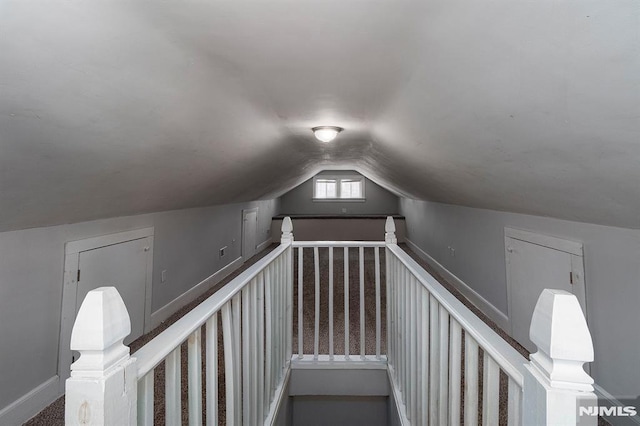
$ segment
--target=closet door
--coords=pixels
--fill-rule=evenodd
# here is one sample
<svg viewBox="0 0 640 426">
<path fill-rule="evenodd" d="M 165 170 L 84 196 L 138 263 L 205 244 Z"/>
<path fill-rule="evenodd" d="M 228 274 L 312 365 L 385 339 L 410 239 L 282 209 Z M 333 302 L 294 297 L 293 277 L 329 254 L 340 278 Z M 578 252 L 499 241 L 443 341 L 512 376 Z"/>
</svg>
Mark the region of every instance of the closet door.
<svg viewBox="0 0 640 426">
<path fill-rule="evenodd" d="M 530 351 L 535 351 L 535 345 L 529 340 L 529 331 L 532 314 L 541 292 L 546 288 L 565 290 L 576 295 L 585 313 L 582 250 L 581 244 L 552 237 L 512 230 L 506 232 L 505 242 L 507 266 L 507 280 L 509 296 L 509 316 L 511 324 L 511 336 Z"/>
<path fill-rule="evenodd" d="M 105 286 L 114 286 L 120 294 L 127 308 L 131 322 L 131 333 L 125 340 L 125 344 L 129 343 L 142 335 L 144 330 L 145 308 L 145 294 L 147 278 L 147 258 L 150 252 L 150 237 L 148 237 L 84 251 L 79 253 L 79 263 L 78 282 L 76 296 L 76 315 L 88 291 Z"/>
</svg>

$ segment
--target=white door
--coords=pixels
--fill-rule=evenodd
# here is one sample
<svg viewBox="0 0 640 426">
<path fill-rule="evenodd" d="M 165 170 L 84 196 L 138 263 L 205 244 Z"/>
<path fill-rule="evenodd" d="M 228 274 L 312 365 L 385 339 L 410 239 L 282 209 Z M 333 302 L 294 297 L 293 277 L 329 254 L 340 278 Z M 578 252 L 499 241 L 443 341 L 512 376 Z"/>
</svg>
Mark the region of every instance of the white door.
<svg viewBox="0 0 640 426">
<path fill-rule="evenodd" d="M 560 240 L 561 244 L 552 244 L 559 239 L 532 234 L 536 237 L 523 240 L 528 237 L 520 231 L 518 236 L 506 236 L 507 277 L 509 292 L 509 315 L 511 323 L 511 336 L 531 352 L 536 351 L 535 345 L 529 340 L 529 331 L 532 314 L 541 292 L 546 288 L 560 289 L 575 294 L 580 302 L 584 313 L 584 289 L 582 253 L 582 247 L 577 243 Z M 572 249 L 571 244 L 577 245 Z"/>
<path fill-rule="evenodd" d="M 243 210 L 243 236 L 242 251 L 243 261 L 247 260 L 256 254 L 257 240 L 257 209 L 252 209 L 250 210 Z"/>
<path fill-rule="evenodd" d="M 147 262 L 150 251 L 150 237 L 133 240 L 79 252 L 79 259 L 78 282 L 76 294 L 76 315 L 88 291 L 105 286 L 114 286 L 120 294 L 130 315 L 131 325 L 131 334 L 125 339 L 124 344 L 129 343 L 142 335 L 144 331 L 146 286 L 147 282 Z"/>
</svg>

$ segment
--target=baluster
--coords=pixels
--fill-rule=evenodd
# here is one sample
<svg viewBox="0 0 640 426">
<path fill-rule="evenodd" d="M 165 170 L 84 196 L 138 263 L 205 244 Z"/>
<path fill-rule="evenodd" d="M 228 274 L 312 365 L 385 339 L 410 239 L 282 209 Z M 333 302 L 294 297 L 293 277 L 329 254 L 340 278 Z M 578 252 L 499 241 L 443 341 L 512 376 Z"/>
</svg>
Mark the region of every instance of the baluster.
<svg viewBox="0 0 640 426">
<path fill-rule="evenodd" d="M 319 327 L 320 317 L 320 293 L 319 270 L 319 250 L 317 246 L 314 249 L 314 264 L 315 272 L 314 276 L 315 280 L 315 310 L 314 339 L 314 359 L 318 360 L 319 348 L 319 335 L 320 331 Z"/>
<path fill-rule="evenodd" d="M 439 424 L 446 424 L 448 416 L 448 390 L 449 386 L 448 379 L 448 352 L 449 330 L 449 314 L 441 304 L 439 307 L 440 337 L 439 350 L 440 348 L 439 362 L 440 360 L 439 369 L 439 387 L 440 391 L 439 402 Z"/>
<path fill-rule="evenodd" d="M 364 274 L 364 247 L 359 247 L 359 277 L 360 289 L 359 293 L 360 309 L 360 352 L 361 358 L 365 358 L 366 351 L 365 344 L 365 297 Z"/>
<path fill-rule="evenodd" d="M 440 330 L 439 317 L 439 305 L 436 299 L 430 295 L 430 346 L 429 350 L 430 362 L 429 393 L 429 425 L 435 425 L 439 424 L 439 419 L 440 403 L 439 398 L 440 394 L 439 383 L 439 375 L 438 375 L 440 364 L 439 334 Z"/>
<path fill-rule="evenodd" d="M 236 355 L 235 350 L 236 346 L 234 341 L 235 335 L 234 328 L 232 322 L 232 309 L 231 302 L 227 302 L 221 308 L 223 331 L 224 357 L 225 373 L 226 403 L 226 419 L 227 425 L 231 426 L 239 424 L 240 419 L 237 419 L 236 408 L 236 400 L 238 392 L 237 385 L 237 380 L 235 372 Z"/>
<path fill-rule="evenodd" d="M 392 318 L 393 326 L 392 330 L 393 332 L 393 349 L 394 369 L 397 383 L 400 383 L 401 379 L 400 372 L 400 366 L 401 350 L 399 329 L 400 331 L 399 306 L 400 285 L 399 280 L 399 262 L 394 257 L 393 272 L 393 309 L 393 314 Z"/>
<path fill-rule="evenodd" d="M 138 425 L 143 426 L 153 426 L 154 422 L 154 381 L 155 369 L 153 369 L 138 381 L 138 386 L 137 393 L 138 397 L 137 402 L 137 413 Z"/>
<path fill-rule="evenodd" d="M 408 282 L 410 289 L 410 293 L 409 302 L 410 306 L 409 329 L 409 361 L 409 382 L 410 386 L 409 390 L 410 394 L 410 409 L 411 421 L 415 423 L 418 419 L 417 394 L 417 382 L 416 378 L 417 366 L 417 338 L 418 340 L 417 329 L 418 320 L 417 317 L 417 308 L 416 304 L 417 298 L 417 282 L 413 274 L 409 273 Z"/>
<path fill-rule="evenodd" d="M 298 356 L 300 359 L 303 358 L 304 353 L 303 346 L 303 335 L 304 331 L 303 326 L 303 247 L 299 247 L 298 250 Z"/>
<path fill-rule="evenodd" d="M 497 425 L 499 422 L 499 366 L 484 350 L 483 366 L 484 370 L 483 377 L 483 425 L 488 426 Z"/>
<path fill-rule="evenodd" d="M 404 400 L 407 410 L 407 414 L 410 414 L 411 405 L 410 394 L 410 385 L 412 372 L 410 370 L 410 329 L 410 304 L 409 279 L 409 273 L 406 267 L 403 266 L 401 284 L 403 293 L 402 298 L 403 305 L 402 312 L 402 336 L 403 360 L 402 364 L 403 380 L 403 388 Z"/>
<path fill-rule="evenodd" d="M 519 426 L 521 423 L 521 406 L 522 390 L 514 380 L 509 376 L 508 387 L 508 424 L 511 426 Z"/>
<path fill-rule="evenodd" d="M 333 270 L 334 272 L 333 257 L 333 247 L 329 247 L 329 299 L 328 303 L 329 307 L 329 355 L 331 360 L 335 359 L 334 358 L 334 306 L 333 308 L 334 300 L 334 283 Z"/>
<path fill-rule="evenodd" d="M 273 386 L 272 382 L 273 372 L 273 360 L 272 356 L 273 344 L 272 333 L 273 329 L 272 318 L 272 291 L 271 287 L 273 271 L 272 265 L 269 265 L 266 270 L 265 279 L 265 318 L 266 324 L 265 349 L 265 373 L 264 392 L 266 396 L 265 403 L 265 411 L 264 416 L 266 416 L 271 402 Z"/>
<path fill-rule="evenodd" d="M 380 258 L 379 247 L 375 247 L 374 251 L 375 253 L 375 291 L 376 317 L 376 359 L 381 360 L 381 301 L 380 278 Z"/>
<path fill-rule="evenodd" d="M 169 354 L 165 360 L 165 416 L 167 424 L 172 424 L 177 425 L 182 423 L 181 418 L 181 346 L 180 345 Z"/>
<path fill-rule="evenodd" d="M 243 424 L 251 424 L 251 410 L 253 406 L 251 399 L 251 386 L 255 386 L 255 383 L 251 383 L 251 352 L 255 349 L 250 347 L 250 337 L 252 331 L 250 325 L 250 313 L 249 302 L 251 297 L 250 290 L 250 285 L 246 285 L 241 291 L 242 297 L 242 414 Z"/>
<path fill-rule="evenodd" d="M 461 327 L 459 323 L 452 318 L 451 323 L 450 360 L 449 367 L 450 371 L 449 384 L 449 424 L 455 426 L 460 424 L 461 380 Z"/>
<path fill-rule="evenodd" d="M 349 248 L 344 246 L 344 319 L 345 327 L 344 325 L 345 351 L 345 358 L 349 359 L 349 292 Z"/>
<path fill-rule="evenodd" d="M 218 426 L 218 313 L 216 312 L 206 321 L 206 347 L 205 351 L 206 361 L 206 413 L 207 426 Z"/>
<path fill-rule="evenodd" d="M 258 343 L 258 334 L 263 333 L 258 330 L 257 322 L 257 314 L 258 310 L 257 301 L 257 286 L 258 276 L 249 283 L 249 326 L 250 333 L 249 340 L 249 347 L 250 357 L 249 361 L 250 373 L 250 399 L 251 403 L 250 410 L 250 420 L 252 424 L 257 424 L 259 413 L 258 409 L 259 405 L 258 396 L 258 354 L 259 350 Z"/>
<path fill-rule="evenodd" d="M 283 355 L 282 348 L 283 337 L 282 324 L 282 302 L 281 298 L 282 284 L 282 272 L 279 258 L 274 260 L 274 307 L 274 320 L 275 330 L 274 338 L 275 346 L 274 351 L 275 373 L 276 385 L 279 381 L 282 373 L 282 359 Z"/>
<path fill-rule="evenodd" d="M 478 385 L 479 381 L 478 372 L 479 359 L 478 348 L 478 344 L 469 333 L 465 333 L 465 363 L 464 400 L 464 420 L 465 425 L 478 425 Z"/>
<path fill-rule="evenodd" d="M 264 410 L 265 402 L 265 394 L 264 390 L 265 380 L 265 347 L 264 336 L 265 332 L 264 317 L 265 313 L 264 292 L 264 279 L 265 273 L 261 272 L 258 276 L 257 289 L 257 318 L 256 316 L 257 323 L 256 328 L 257 348 L 256 352 L 257 360 L 257 385 L 254 385 L 257 393 L 257 408 L 256 412 L 258 422 L 262 423 L 265 416 Z"/>
<path fill-rule="evenodd" d="M 432 408 L 429 405 L 429 385 L 430 381 L 429 364 L 429 333 L 430 319 L 429 294 L 427 290 L 421 287 L 421 319 L 422 331 L 420 340 L 421 346 L 421 359 L 422 373 L 420 377 L 421 389 L 421 396 L 422 396 L 420 404 L 422 408 L 421 424 L 425 425 L 429 424 L 429 413 Z"/>
<path fill-rule="evenodd" d="M 389 365 L 393 366 L 394 359 L 393 356 L 393 342 L 391 337 L 392 321 L 391 323 L 393 305 L 392 298 L 392 285 L 393 280 L 391 268 L 392 263 L 391 252 L 385 248 L 385 281 L 386 303 L 386 352 Z"/>
<path fill-rule="evenodd" d="M 286 283 L 285 259 L 283 254 L 278 257 L 279 278 L 278 283 L 278 295 L 280 303 L 280 310 L 278 316 L 278 322 L 280 330 L 280 346 L 278 349 L 278 356 L 281 374 L 285 374 L 285 356 L 286 352 L 285 347 L 285 343 L 287 340 L 285 333 L 287 329 L 286 316 L 286 301 L 285 297 Z"/>
<path fill-rule="evenodd" d="M 235 403 L 234 412 L 234 416 L 239 425 L 243 421 L 242 416 L 242 398 L 243 392 L 241 376 L 242 365 L 240 359 L 242 353 L 241 350 L 241 314 L 242 310 L 241 299 L 241 295 L 238 293 L 233 297 L 231 302 L 233 322 L 232 323 L 233 329 L 234 357 L 237 357 L 238 361 L 233 364 L 234 368 L 233 379 L 235 383 L 235 395 L 233 399 Z"/>
<path fill-rule="evenodd" d="M 287 263 L 286 267 L 287 273 L 286 290 L 287 324 L 286 337 L 287 335 L 286 344 L 286 359 L 288 364 L 292 357 L 293 344 L 292 340 L 293 334 L 293 283 L 293 250 L 290 246 L 286 251 L 287 255 Z"/>
<path fill-rule="evenodd" d="M 188 400 L 189 426 L 197 426 L 202 424 L 202 382 L 201 373 L 202 369 L 201 352 L 201 328 L 199 328 L 189 336 L 187 345 L 188 347 Z"/>
<path fill-rule="evenodd" d="M 415 358 L 416 356 L 414 377 L 413 379 L 416 383 L 415 391 L 416 397 L 415 414 L 414 423 L 419 424 L 423 421 L 424 402 L 422 382 L 425 382 L 422 362 L 423 358 L 422 345 L 423 336 L 422 329 L 422 296 L 423 288 L 421 283 L 416 278 L 415 293 L 415 301 L 414 301 L 416 312 L 415 338 L 416 342 L 415 347 Z"/>
</svg>

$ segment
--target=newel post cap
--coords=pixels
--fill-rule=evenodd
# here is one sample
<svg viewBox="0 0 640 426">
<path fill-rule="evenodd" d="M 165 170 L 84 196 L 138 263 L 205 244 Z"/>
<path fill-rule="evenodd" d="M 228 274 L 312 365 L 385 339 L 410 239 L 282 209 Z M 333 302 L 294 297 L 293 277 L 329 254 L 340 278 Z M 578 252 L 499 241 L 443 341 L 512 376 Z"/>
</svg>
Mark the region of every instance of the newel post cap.
<svg viewBox="0 0 640 426">
<path fill-rule="evenodd" d="M 393 217 L 389 216 L 388 215 L 385 224 L 385 243 L 391 244 L 395 244 L 397 243 L 397 239 L 395 234 L 396 230 L 395 223 L 393 219 Z"/>
<path fill-rule="evenodd" d="M 70 348 L 80 352 L 81 356 L 71 367 L 73 376 L 77 372 L 83 372 L 88 374 L 104 372 L 129 355 L 129 348 L 123 345 L 123 341 L 131 332 L 130 318 L 123 300 L 115 287 L 100 287 L 89 292 L 82 303 L 74 324 L 71 336 Z"/>
<path fill-rule="evenodd" d="M 282 243 L 289 243 L 294 241 L 294 237 L 292 231 L 293 231 L 293 227 L 291 219 L 288 215 L 283 220 L 281 228 L 282 233 L 281 242 Z"/>
<path fill-rule="evenodd" d="M 593 380 L 583 369 L 583 363 L 594 361 L 594 353 L 592 339 L 583 313 L 577 298 L 572 294 L 562 290 L 545 289 L 541 294 L 535 307 L 530 326 L 530 338 L 539 350 L 531 356 L 531 364 L 548 380 L 549 386 L 557 388 L 576 389 L 592 391 Z"/>
</svg>

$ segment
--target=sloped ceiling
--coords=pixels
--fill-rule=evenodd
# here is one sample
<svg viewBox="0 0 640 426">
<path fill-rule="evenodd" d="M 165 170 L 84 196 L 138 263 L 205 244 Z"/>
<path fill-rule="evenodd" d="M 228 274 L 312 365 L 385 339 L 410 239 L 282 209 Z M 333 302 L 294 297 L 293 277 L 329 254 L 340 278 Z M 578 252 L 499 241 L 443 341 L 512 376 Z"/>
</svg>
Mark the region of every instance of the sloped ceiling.
<svg viewBox="0 0 640 426">
<path fill-rule="evenodd" d="M 355 168 L 398 194 L 415 198 L 640 229 L 640 3 L 635 0 L 528 1 L 496 0 L 357 1 L 33 0 L 0 0 L 0 231 L 147 212 L 267 198 L 280 195 L 324 168 Z M 315 142 L 309 128 L 325 123 L 346 128 L 334 145 Z"/>
</svg>

